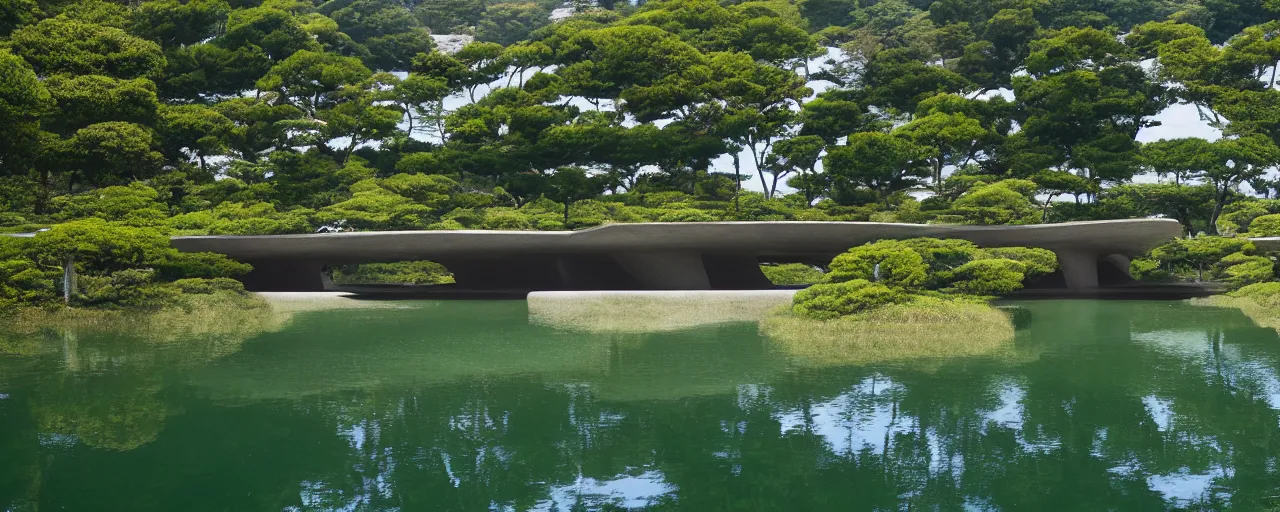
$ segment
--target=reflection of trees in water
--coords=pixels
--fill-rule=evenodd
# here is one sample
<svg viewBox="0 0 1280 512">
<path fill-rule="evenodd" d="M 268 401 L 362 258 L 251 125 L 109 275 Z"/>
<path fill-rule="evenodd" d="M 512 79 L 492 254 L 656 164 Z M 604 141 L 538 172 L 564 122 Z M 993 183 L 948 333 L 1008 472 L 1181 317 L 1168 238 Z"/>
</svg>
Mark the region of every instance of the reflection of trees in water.
<svg viewBox="0 0 1280 512">
<path fill-rule="evenodd" d="M 1143 341 L 1139 327 L 1117 319 L 1146 315 L 1143 304 L 1123 304 L 1092 312 L 1095 322 L 1073 312 L 1023 334 L 1022 343 L 1045 345 L 1039 359 L 1014 368 L 1001 361 L 971 361 L 922 369 L 905 366 L 858 369 L 799 370 L 776 375 L 767 386 L 740 386 L 733 394 L 663 400 L 592 401 L 589 389 L 548 384 L 531 393 L 524 381 L 458 383 L 421 390 L 414 397 L 432 396 L 433 413 L 417 407 L 413 419 L 389 414 L 380 426 L 384 440 L 387 424 L 399 426 L 398 444 L 364 439 L 360 452 L 385 458 L 359 467 L 392 467 L 389 505 L 437 482 L 437 487 L 421 496 L 454 496 L 480 508 L 490 499 L 520 509 L 545 499 L 552 488 L 587 477 L 599 482 L 642 471 L 660 475 L 667 489 L 679 490 L 654 501 L 656 508 L 719 509 L 737 504 L 755 509 L 895 508 L 905 499 L 915 507 L 951 509 L 968 505 L 1001 508 L 1166 508 L 1171 497 L 1190 498 L 1179 505 L 1248 509 L 1264 506 L 1278 476 L 1274 461 L 1277 415 L 1265 392 L 1274 392 L 1275 371 L 1247 361 L 1275 361 L 1276 348 L 1249 342 L 1268 335 L 1228 316 L 1191 332 L 1201 336 L 1200 353 L 1172 351 Z M 1168 404 L 1167 418 L 1156 420 L 1152 403 Z M 1231 355 L 1224 347 L 1245 347 L 1262 353 Z M 435 450 L 430 458 L 417 455 L 424 446 Z M 1203 494 L 1185 488 L 1204 481 Z M 400 403 L 389 403 L 384 411 L 403 410 Z M 409 427 L 429 417 L 429 428 Z M 370 474 L 365 482 L 389 481 Z"/>
<path fill-rule="evenodd" d="M 163 436 L 128 452 L 78 457 L 75 465 L 47 468 L 43 497 L 62 506 L 97 499 L 90 508 L 190 508 L 191 496 L 210 496 L 208 508 L 322 510 L 357 506 L 369 509 L 551 509 L 569 510 L 575 501 L 596 510 L 605 502 L 678 510 L 751 509 L 892 509 L 908 501 L 913 509 L 1165 509 L 1172 505 L 1250 510 L 1266 507 L 1280 479 L 1277 458 L 1280 350 L 1275 332 L 1251 326 L 1235 312 L 1157 303 L 1027 303 L 1033 319 L 1014 342 L 1036 358 L 999 358 L 841 368 L 791 368 L 762 341 L 743 342 L 751 328 L 704 330 L 699 337 L 671 334 L 600 341 L 606 351 L 584 358 L 565 353 L 573 363 L 537 370 L 488 351 L 483 338 L 475 360 L 452 360 L 447 366 L 420 366 L 432 359 L 466 353 L 465 346 L 403 348 L 414 326 L 378 331 L 359 352 L 299 354 L 287 382 L 265 380 L 289 392 L 239 398 L 236 407 L 218 406 L 200 397 L 223 399 L 217 370 L 237 376 L 271 372 L 298 340 L 254 346 L 213 366 L 172 402 L 184 404 L 185 414 L 170 417 Z M 350 381 L 325 383 L 327 393 L 299 393 L 307 371 Z M 506 339 L 559 346 L 525 329 L 498 323 Z M 48 394 L 70 405 L 50 410 L 74 410 L 93 393 Z M 16 425 L 0 414 L 16 439 L 42 427 L 34 422 Z M 384 361 L 407 359 L 397 371 L 374 379 Z M 99 487 L 69 493 L 80 480 L 94 480 Z M 101 490 L 140 484 L 128 494 Z M 413 377 L 412 364 L 434 375 Z M 132 460 L 129 473 L 109 470 Z M 171 468 L 184 462 L 189 472 L 172 474 Z M 56 390 L 78 383 L 44 383 Z"/>
</svg>

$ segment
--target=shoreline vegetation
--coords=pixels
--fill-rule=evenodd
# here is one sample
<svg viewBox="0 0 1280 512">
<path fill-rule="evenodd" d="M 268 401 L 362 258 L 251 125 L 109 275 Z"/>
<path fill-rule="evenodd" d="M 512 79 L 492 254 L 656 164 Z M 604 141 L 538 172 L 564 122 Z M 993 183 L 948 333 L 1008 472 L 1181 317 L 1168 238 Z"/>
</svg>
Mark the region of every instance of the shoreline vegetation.
<svg viewBox="0 0 1280 512">
<path fill-rule="evenodd" d="M 738 322 L 756 322 L 781 305 L 790 303 L 795 292 L 787 290 L 762 290 L 758 291 L 664 291 L 615 293 L 611 292 L 534 292 L 528 298 L 529 322 L 557 328 L 588 332 L 637 333 L 674 331 L 702 326 Z"/>
<path fill-rule="evenodd" d="M 1191 300 L 1192 304 L 1207 306 L 1238 309 L 1260 327 L 1271 328 L 1280 332 L 1280 282 L 1268 282 L 1249 285 L 1227 294 Z"/>
<path fill-rule="evenodd" d="M 1015 331 L 1011 315 L 982 301 L 923 297 L 906 304 L 898 304 L 828 320 L 814 320 L 801 317 L 787 307 L 777 308 L 760 322 L 760 332 L 791 356 L 815 365 L 835 365 L 896 362 L 909 360 L 993 355 L 1012 347 Z"/>
<path fill-rule="evenodd" d="M 958 357 L 993 354 L 1011 345 L 1015 331 L 1012 315 L 991 305 L 990 299 L 1022 288 L 1024 283 L 1057 270 L 1056 257 L 1049 251 L 1019 247 L 982 249 L 968 241 L 919 238 L 906 240 L 883 240 L 855 247 L 833 259 L 821 282 L 796 293 L 789 307 L 778 307 L 760 321 L 759 331 L 795 358 L 819 365 L 870 363 L 939 357 Z"/>
<path fill-rule="evenodd" d="M 214 358 L 235 352 L 242 342 L 260 334 L 277 331 L 287 326 L 297 314 L 315 311 L 356 309 L 376 307 L 396 307 L 384 302 L 354 300 L 335 293 L 257 293 L 221 290 L 206 294 L 183 294 L 172 298 L 162 307 L 149 309 L 74 307 L 21 307 L 6 313 L 4 325 L 0 329 L 0 355 L 31 355 L 40 351 L 44 343 L 50 339 L 71 340 L 93 336 L 109 336 L 139 343 L 157 345 L 211 342 L 219 346 L 210 357 Z"/>
</svg>

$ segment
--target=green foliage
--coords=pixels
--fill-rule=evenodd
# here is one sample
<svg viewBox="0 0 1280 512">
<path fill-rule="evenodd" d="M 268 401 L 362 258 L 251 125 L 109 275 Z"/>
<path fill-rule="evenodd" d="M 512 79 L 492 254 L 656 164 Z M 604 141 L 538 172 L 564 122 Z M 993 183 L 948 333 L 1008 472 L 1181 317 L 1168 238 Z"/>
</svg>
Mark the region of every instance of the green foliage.
<svg viewBox="0 0 1280 512">
<path fill-rule="evenodd" d="M 555 0 L 299 1 L 151 0 L 145 2 L 0 0 L 0 222 L 8 232 L 88 218 L 190 234 L 274 234 L 311 232 L 318 224 L 343 221 L 355 229 L 580 229 L 612 222 L 685 222 L 775 220 L 1006 224 L 1162 216 L 1180 221 L 1186 232 L 1272 234 L 1279 203 L 1240 194 L 1244 183 L 1263 197 L 1280 191 L 1269 173 L 1280 159 L 1280 98 L 1270 72 L 1278 60 L 1275 12 L 1259 1 L 986 2 L 971 0 L 731 0 L 578 1 L 574 17 L 551 24 Z M 928 277 L 918 286 L 935 290 L 960 266 L 996 256 L 1023 262 L 1027 276 L 1042 275 L 1052 262 L 1041 254 L 916 245 Z M 1191 104 L 1224 135 L 1217 141 L 1189 138 L 1138 144 L 1136 136 L 1173 102 Z M 1171 275 L 1206 272 L 1231 251 L 1203 263 L 1171 254 L 1137 263 Z M 477 35 L 463 48 L 434 49 L 431 33 Z M 1155 173 L 1165 183 L 1130 183 L 1137 173 Z M 832 84 L 816 97 L 807 85 L 817 80 Z M 815 58 L 833 61 L 811 70 Z"/>
<path fill-rule="evenodd" d="M 42 76 L 58 74 L 85 75 L 104 75 L 122 79 L 160 77 L 167 62 L 158 44 L 130 35 L 122 29 L 56 17 L 43 20 L 36 24 L 20 28 L 11 34 L 9 44 L 14 54 L 21 56 Z"/>
<path fill-rule="evenodd" d="M 815 320 L 829 320 L 870 310 L 887 305 L 903 303 L 909 297 L 900 291 L 896 291 L 886 286 L 858 279 L 828 284 L 818 284 L 797 292 L 793 301 L 793 312 L 800 317 Z"/>
<path fill-rule="evenodd" d="M 1232 288 L 1240 288 L 1245 286 L 1274 280 L 1276 276 L 1275 263 L 1271 258 L 1264 256 L 1253 256 L 1242 253 L 1233 253 L 1219 260 L 1215 265 L 1215 272 Z"/>
<path fill-rule="evenodd" d="M 250 266 L 213 253 L 181 253 L 170 246 L 168 237 L 163 231 L 109 222 L 98 217 L 55 225 L 50 230 L 26 239 L 0 238 L 0 275 L 6 278 L 0 286 L 0 303 L 15 305 L 36 305 L 53 301 L 59 295 L 64 264 L 70 260 L 74 265 L 77 280 L 72 301 L 79 306 L 149 308 L 164 306 L 181 293 L 211 293 L 215 291 L 243 291 L 243 287 L 232 278 L 250 272 Z"/>
<path fill-rule="evenodd" d="M 1256 217 L 1248 224 L 1248 232 L 1250 236 L 1257 237 L 1273 237 L 1280 236 L 1280 214 L 1269 214 Z"/>
<path fill-rule="evenodd" d="M 928 268 L 920 254 L 899 241 L 881 241 L 853 248 L 832 260 L 825 281 L 832 283 L 860 280 L 880 282 L 893 287 L 907 289 L 917 289 L 925 283 Z"/>
<path fill-rule="evenodd" d="M 94 217 L 109 221 L 120 222 L 133 226 L 154 226 L 163 223 L 167 215 L 163 204 L 158 201 L 159 195 L 157 190 L 135 181 L 128 186 L 112 186 L 80 194 L 55 198 L 52 204 L 53 208 L 61 213 L 61 217 L 69 220 Z"/>
<path fill-rule="evenodd" d="M 222 291 L 238 293 L 246 293 L 243 284 L 239 281 L 229 278 L 219 277 L 217 278 L 187 278 L 175 280 L 172 285 L 183 293 L 188 294 L 213 294 Z"/>
<path fill-rule="evenodd" d="M 452 274 L 441 264 L 429 261 L 408 261 L 391 263 L 370 263 L 335 267 L 332 278 L 336 284 L 397 284 L 428 285 L 449 284 L 454 282 Z"/>
<path fill-rule="evenodd" d="M 288 234 L 308 233 L 314 230 L 308 218 L 313 212 L 304 208 L 280 213 L 272 203 L 244 203 L 227 201 L 219 204 L 211 210 L 203 210 L 175 216 L 167 220 L 169 226 L 186 234 L 231 235 Z"/>
<path fill-rule="evenodd" d="M 998 248 L 989 248 L 980 250 L 976 259 L 1003 259 L 1018 262 L 1024 266 L 1023 274 L 1027 279 L 1052 273 L 1058 270 L 1057 256 L 1053 252 L 1046 249 L 1019 247 L 1000 247 Z"/>
<path fill-rule="evenodd" d="M 1035 206 L 1031 202 L 1037 187 L 1033 182 L 1022 180 L 1004 180 L 992 184 L 979 186 L 969 190 L 952 204 L 952 213 L 962 222 L 968 224 L 1026 224 L 1039 222 Z"/>
<path fill-rule="evenodd" d="M 775 285 L 810 285 L 820 283 L 824 278 L 824 274 L 821 270 L 809 265 L 797 263 L 760 266 L 765 276 Z"/>
<path fill-rule="evenodd" d="M 1233 297 L 1252 299 L 1262 305 L 1271 308 L 1280 308 L 1280 282 L 1262 282 L 1248 285 L 1229 293 Z"/>
<path fill-rule="evenodd" d="M 975 295 L 997 295 L 1008 294 L 1021 288 L 1026 275 L 1027 266 L 1020 262 L 1002 258 L 990 258 L 971 261 L 957 268 L 951 273 L 953 281 L 947 291 Z"/>
<path fill-rule="evenodd" d="M 1256 256 L 1253 244 L 1246 239 L 1211 236 L 1200 236 L 1195 238 L 1174 240 L 1151 251 L 1146 259 L 1139 264 L 1135 277 L 1154 279 L 1181 279 L 1197 281 L 1219 279 L 1246 284 L 1258 276 L 1258 260 L 1244 259 Z M 1252 264 L 1237 270 L 1235 275 L 1228 273 L 1228 269 L 1240 264 Z"/>
<path fill-rule="evenodd" d="M 794 300 L 794 311 L 799 316 L 816 319 L 830 319 L 893 303 L 903 303 L 943 293 L 954 295 L 956 299 L 967 300 L 972 296 L 1005 295 L 1021 289 L 1025 281 L 1057 270 L 1056 256 L 1052 252 L 1042 249 L 1015 247 L 980 249 L 971 242 L 960 240 L 925 238 L 903 240 L 883 240 L 855 247 L 833 259 L 822 284 L 809 288 L 818 290 L 809 293 L 801 292 Z M 885 287 L 897 294 L 892 302 L 868 302 L 868 297 L 881 298 L 887 296 L 878 292 L 866 296 L 860 290 L 868 284 Z M 831 286 L 848 283 L 860 283 L 847 288 L 836 288 Z"/>
</svg>

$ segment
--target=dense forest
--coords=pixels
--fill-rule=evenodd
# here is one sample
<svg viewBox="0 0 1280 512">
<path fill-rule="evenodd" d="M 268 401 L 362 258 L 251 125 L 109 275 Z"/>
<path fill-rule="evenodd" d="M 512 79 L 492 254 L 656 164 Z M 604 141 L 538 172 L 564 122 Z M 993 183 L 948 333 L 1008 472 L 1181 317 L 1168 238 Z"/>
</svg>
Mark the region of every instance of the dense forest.
<svg viewBox="0 0 1280 512">
<path fill-rule="evenodd" d="M 1280 91 L 1276 86 L 1280 46 L 1280 2 L 1271 0 L 700 0 L 494 2 L 487 0 L 230 0 L 0 0 L 0 230 L 16 233 L 89 218 L 167 234 L 302 234 L 326 225 L 352 229 L 578 229 L 610 222 L 744 220 L 855 220 L 997 224 L 1162 216 L 1179 220 L 1189 234 L 1280 233 L 1280 217 L 1251 226 L 1258 217 L 1280 213 L 1274 169 L 1280 160 Z M 1139 142 L 1139 131 L 1157 124 L 1154 117 L 1173 105 L 1189 105 L 1224 136 Z M 469 44 L 445 48 L 432 35 L 468 35 Z"/>
<path fill-rule="evenodd" d="M 609 222 L 781 219 L 1024 223 L 1163 215 L 1183 221 L 1189 232 L 1243 231 L 1258 215 L 1280 212 L 1280 202 L 1242 202 L 1241 184 L 1265 198 L 1278 186 L 1267 174 L 1280 160 L 1280 91 L 1274 86 L 1280 53 L 1280 6 L 1273 0 L 1006 0 L 765 0 L 745 2 L 702 0 L 495 3 L 481 0 L 224 1 L 3 0 L 0 17 L 0 221 L 11 232 L 87 216 L 187 233 L 302 233 L 335 222 L 353 229 L 458 228 L 573 229 Z M 1225 137 L 1214 141 L 1190 138 L 1139 144 L 1134 138 L 1160 111 L 1176 103 L 1193 104 Z M 436 50 L 431 34 L 470 34 L 476 40 L 449 54 Z M 711 161 L 732 154 L 735 167 L 717 171 Z"/>
</svg>

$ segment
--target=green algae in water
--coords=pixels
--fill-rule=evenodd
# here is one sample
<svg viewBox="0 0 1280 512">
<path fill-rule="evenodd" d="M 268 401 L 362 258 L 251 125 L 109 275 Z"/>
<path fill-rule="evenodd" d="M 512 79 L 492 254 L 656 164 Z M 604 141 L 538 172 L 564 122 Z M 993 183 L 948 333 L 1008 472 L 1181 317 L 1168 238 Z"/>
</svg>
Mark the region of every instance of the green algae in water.
<svg viewBox="0 0 1280 512">
<path fill-rule="evenodd" d="M 1233 309 L 1200 307 L 1184 302 L 1024 301 L 1010 349 L 1020 357 L 973 357 L 803 364 L 745 322 L 654 333 L 586 333 L 530 324 L 524 301 L 397 302 L 395 308 L 299 312 L 283 327 L 245 339 L 236 351 L 200 361 L 164 356 L 182 343 L 129 344 L 114 335 L 82 335 L 71 344 L 56 339 L 31 354 L 0 356 L 0 509 L 133 510 L 598 510 L 612 507 L 676 510 L 1161 510 L 1170 509 L 1257 510 L 1275 507 L 1280 479 L 1280 336 Z"/>
</svg>

